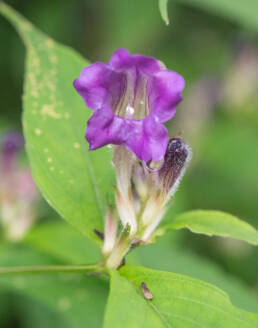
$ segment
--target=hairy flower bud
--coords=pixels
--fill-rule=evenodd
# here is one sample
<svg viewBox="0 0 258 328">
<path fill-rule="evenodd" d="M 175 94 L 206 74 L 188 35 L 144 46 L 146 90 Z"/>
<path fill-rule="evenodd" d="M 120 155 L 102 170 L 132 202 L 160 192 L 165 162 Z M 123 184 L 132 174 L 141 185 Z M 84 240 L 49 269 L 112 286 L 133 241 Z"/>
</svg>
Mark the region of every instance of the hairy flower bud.
<svg viewBox="0 0 258 328">
<path fill-rule="evenodd" d="M 180 137 L 176 137 L 169 140 L 163 163 L 156 171 L 149 171 L 153 179 L 153 183 L 150 189 L 150 196 L 145 205 L 141 218 L 141 224 L 143 227 L 143 233 L 141 236 L 141 241 L 147 242 L 160 222 L 166 210 L 166 205 L 171 196 L 174 194 L 179 185 L 180 181 L 191 158 L 191 149 Z"/>
<path fill-rule="evenodd" d="M 188 164 L 191 159 L 191 155 L 192 153 L 190 147 L 180 138 L 176 137 L 169 140 L 167 148 L 164 159 L 164 163 L 158 172 L 158 175 L 160 183 L 160 188 L 163 193 L 170 196 L 174 194 L 178 186 Z"/>
</svg>

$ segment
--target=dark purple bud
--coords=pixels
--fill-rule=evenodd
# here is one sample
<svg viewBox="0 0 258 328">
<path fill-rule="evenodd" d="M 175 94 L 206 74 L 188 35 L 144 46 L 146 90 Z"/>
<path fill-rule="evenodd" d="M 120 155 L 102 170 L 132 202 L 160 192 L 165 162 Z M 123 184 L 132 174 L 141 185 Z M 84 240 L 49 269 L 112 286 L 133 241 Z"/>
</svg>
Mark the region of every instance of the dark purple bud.
<svg viewBox="0 0 258 328">
<path fill-rule="evenodd" d="M 180 180 L 184 173 L 185 169 L 191 158 L 191 148 L 180 138 L 176 137 L 169 140 L 167 148 L 164 159 L 164 163 L 158 173 L 160 178 L 161 188 L 165 193 L 173 193 L 176 189 L 179 184 Z"/>
</svg>

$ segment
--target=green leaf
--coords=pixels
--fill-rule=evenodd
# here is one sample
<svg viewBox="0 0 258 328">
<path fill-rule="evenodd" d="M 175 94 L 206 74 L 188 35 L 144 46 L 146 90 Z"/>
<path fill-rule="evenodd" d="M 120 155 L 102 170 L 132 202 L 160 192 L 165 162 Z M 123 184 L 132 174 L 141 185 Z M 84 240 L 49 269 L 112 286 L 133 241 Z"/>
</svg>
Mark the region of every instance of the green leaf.
<svg viewBox="0 0 258 328">
<path fill-rule="evenodd" d="M 99 261 L 101 255 L 98 247 L 93 242 L 64 222 L 57 221 L 52 223 L 47 223 L 39 225 L 32 229 L 23 241 L 37 248 L 45 253 L 53 256 L 57 258 L 65 263 L 70 264 L 95 263 Z"/>
<path fill-rule="evenodd" d="M 159 8 L 161 15 L 161 16 L 167 26 L 169 23 L 168 10 L 167 6 L 168 8 L 168 0 L 159 0 Z"/>
<path fill-rule="evenodd" d="M 164 327 L 161 318 L 153 310 L 147 303 L 141 295 L 139 295 L 139 291 L 126 279 L 120 275 L 116 270 L 111 273 L 111 281 L 110 292 L 106 309 L 104 321 L 104 328 L 125 327 L 123 328 L 132 327 L 136 328 L 138 327 L 145 328 L 143 327 L 153 328 Z"/>
<path fill-rule="evenodd" d="M 234 0 L 176 0 L 176 1 L 194 6 L 202 9 L 212 13 L 212 14 L 216 14 L 236 22 L 248 28 L 258 31 L 258 4 L 257 0 L 236 1 Z"/>
<path fill-rule="evenodd" d="M 92 152 L 88 151 L 84 135 L 85 125 L 91 113 L 84 105 L 82 100 L 75 91 L 72 84 L 74 79 L 79 76 L 80 71 L 89 63 L 72 50 L 57 43 L 39 31 L 30 23 L 8 6 L 0 3 L 0 12 L 13 24 L 20 34 L 26 46 L 27 53 L 26 60 L 25 83 L 25 90 L 23 98 L 23 122 L 28 154 L 31 164 L 34 177 L 44 196 L 56 211 L 70 223 L 96 242 L 100 242 L 93 232 L 94 228 L 102 230 L 102 219 L 105 209 L 103 199 L 107 194 L 112 180 L 111 153 L 107 148 Z"/>
<path fill-rule="evenodd" d="M 163 226 L 157 230 L 156 235 L 163 235 L 166 231 L 173 230 L 177 230 L 181 229 L 186 228 L 195 233 L 204 234 L 210 236 L 214 235 L 224 237 L 229 237 L 244 241 L 254 245 L 258 245 L 258 231 L 247 223 L 230 214 L 219 211 L 207 210 L 194 210 L 180 214 L 173 219 L 172 222 Z"/>
<path fill-rule="evenodd" d="M 106 327 L 112 327 L 107 324 L 107 318 L 111 318 L 113 321 L 121 319 L 120 314 L 123 310 L 123 328 L 132 327 L 126 323 L 132 320 L 136 323 L 133 327 L 150 327 L 147 314 L 151 311 L 153 313 L 153 317 L 157 316 L 161 323 L 154 327 L 193 328 L 199 327 L 220 328 L 233 328 L 237 327 L 248 328 L 255 328 L 258 324 L 258 315 L 241 310 L 232 305 L 228 296 L 221 290 L 205 282 L 182 275 L 159 271 L 152 270 L 141 267 L 125 266 L 120 270 L 120 274 L 131 282 L 131 286 L 124 287 L 127 293 L 123 292 L 120 301 L 117 296 L 117 309 L 114 305 L 114 296 L 113 303 L 108 304 L 105 320 Z M 153 295 L 153 299 L 148 301 L 143 298 L 140 291 L 141 282 L 145 283 Z M 132 312 L 128 303 L 139 303 L 145 301 L 145 306 L 138 309 L 136 308 Z M 111 291 L 108 302 L 111 302 L 113 289 L 111 287 Z M 113 317 L 107 312 L 111 311 L 111 305 L 112 305 Z M 137 325 L 137 317 L 140 323 Z"/>
<path fill-rule="evenodd" d="M 252 312 L 258 312 L 258 298 L 254 290 L 251 289 L 245 282 L 234 276 L 226 272 L 216 263 L 209 259 L 199 256 L 189 249 L 181 249 L 172 239 L 181 234 L 166 234 L 163 238 L 159 238 L 156 243 L 137 248 L 127 256 L 126 261 L 127 264 L 141 265 L 153 269 L 172 272 L 182 274 L 208 282 L 224 290 L 229 296 L 233 305 L 245 310 Z"/>
<path fill-rule="evenodd" d="M 0 291 L 12 291 L 31 298 L 44 305 L 50 310 L 63 316 L 68 324 L 78 328 L 85 327 L 101 327 L 103 318 L 105 304 L 108 290 L 108 286 L 106 282 L 98 278 L 77 274 L 59 274 L 51 275 L 44 274 L 40 275 L 35 275 L 0 277 Z M 24 246 L 20 245 L 19 247 L 2 248 L 0 255 L 0 266 L 34 265 L 59 264 L 55 260 L 50 257 Z"/>
</svg>

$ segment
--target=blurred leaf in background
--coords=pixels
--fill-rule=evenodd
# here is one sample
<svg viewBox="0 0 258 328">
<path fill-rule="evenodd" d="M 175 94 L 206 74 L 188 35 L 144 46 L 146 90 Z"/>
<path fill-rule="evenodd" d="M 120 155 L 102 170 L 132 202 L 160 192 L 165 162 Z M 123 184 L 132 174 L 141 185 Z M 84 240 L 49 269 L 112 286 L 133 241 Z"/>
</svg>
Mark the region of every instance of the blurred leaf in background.
<svg viewBox="0 0 258 328">
<path fill-rule="evenodd" d="M 229 20 L 234 21 L 240 24 L 244 27 L 252 29 L 258 32 L 258 24 L 257 20 L 258 4 L 256 0 L 246 0 L 245 2 L 241 1 L 227 0 L 177 0 L 176 1 L 184 3 L 201 9 L 213 14 L 224 17 Z"/>
</svg>

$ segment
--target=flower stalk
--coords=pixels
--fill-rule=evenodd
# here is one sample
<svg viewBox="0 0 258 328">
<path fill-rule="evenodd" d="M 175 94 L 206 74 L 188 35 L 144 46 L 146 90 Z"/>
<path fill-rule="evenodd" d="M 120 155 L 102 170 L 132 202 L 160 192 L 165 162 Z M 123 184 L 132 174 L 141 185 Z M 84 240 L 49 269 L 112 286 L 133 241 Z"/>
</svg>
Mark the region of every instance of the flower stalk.
<svg viewBox="0 0 258 328">
<path fill-rule="evenodd" d="M 86 274 L 95 273 L 100 273 L 104 271 L 103 267 L 97 264 L 98 265 L 91 265 L 71 266 L 67 265 L 63 266 L 62 265 L 52 266 L 27 266 L 21 267 L 23 266 L 15 267 L 0 267 L 0 276 L 18 275 L 20 274 L 24 275 L 25 274 L 40 274 L 45 273 L 49 274 L 62 273 L 88 273 Z"/>
</svg>

